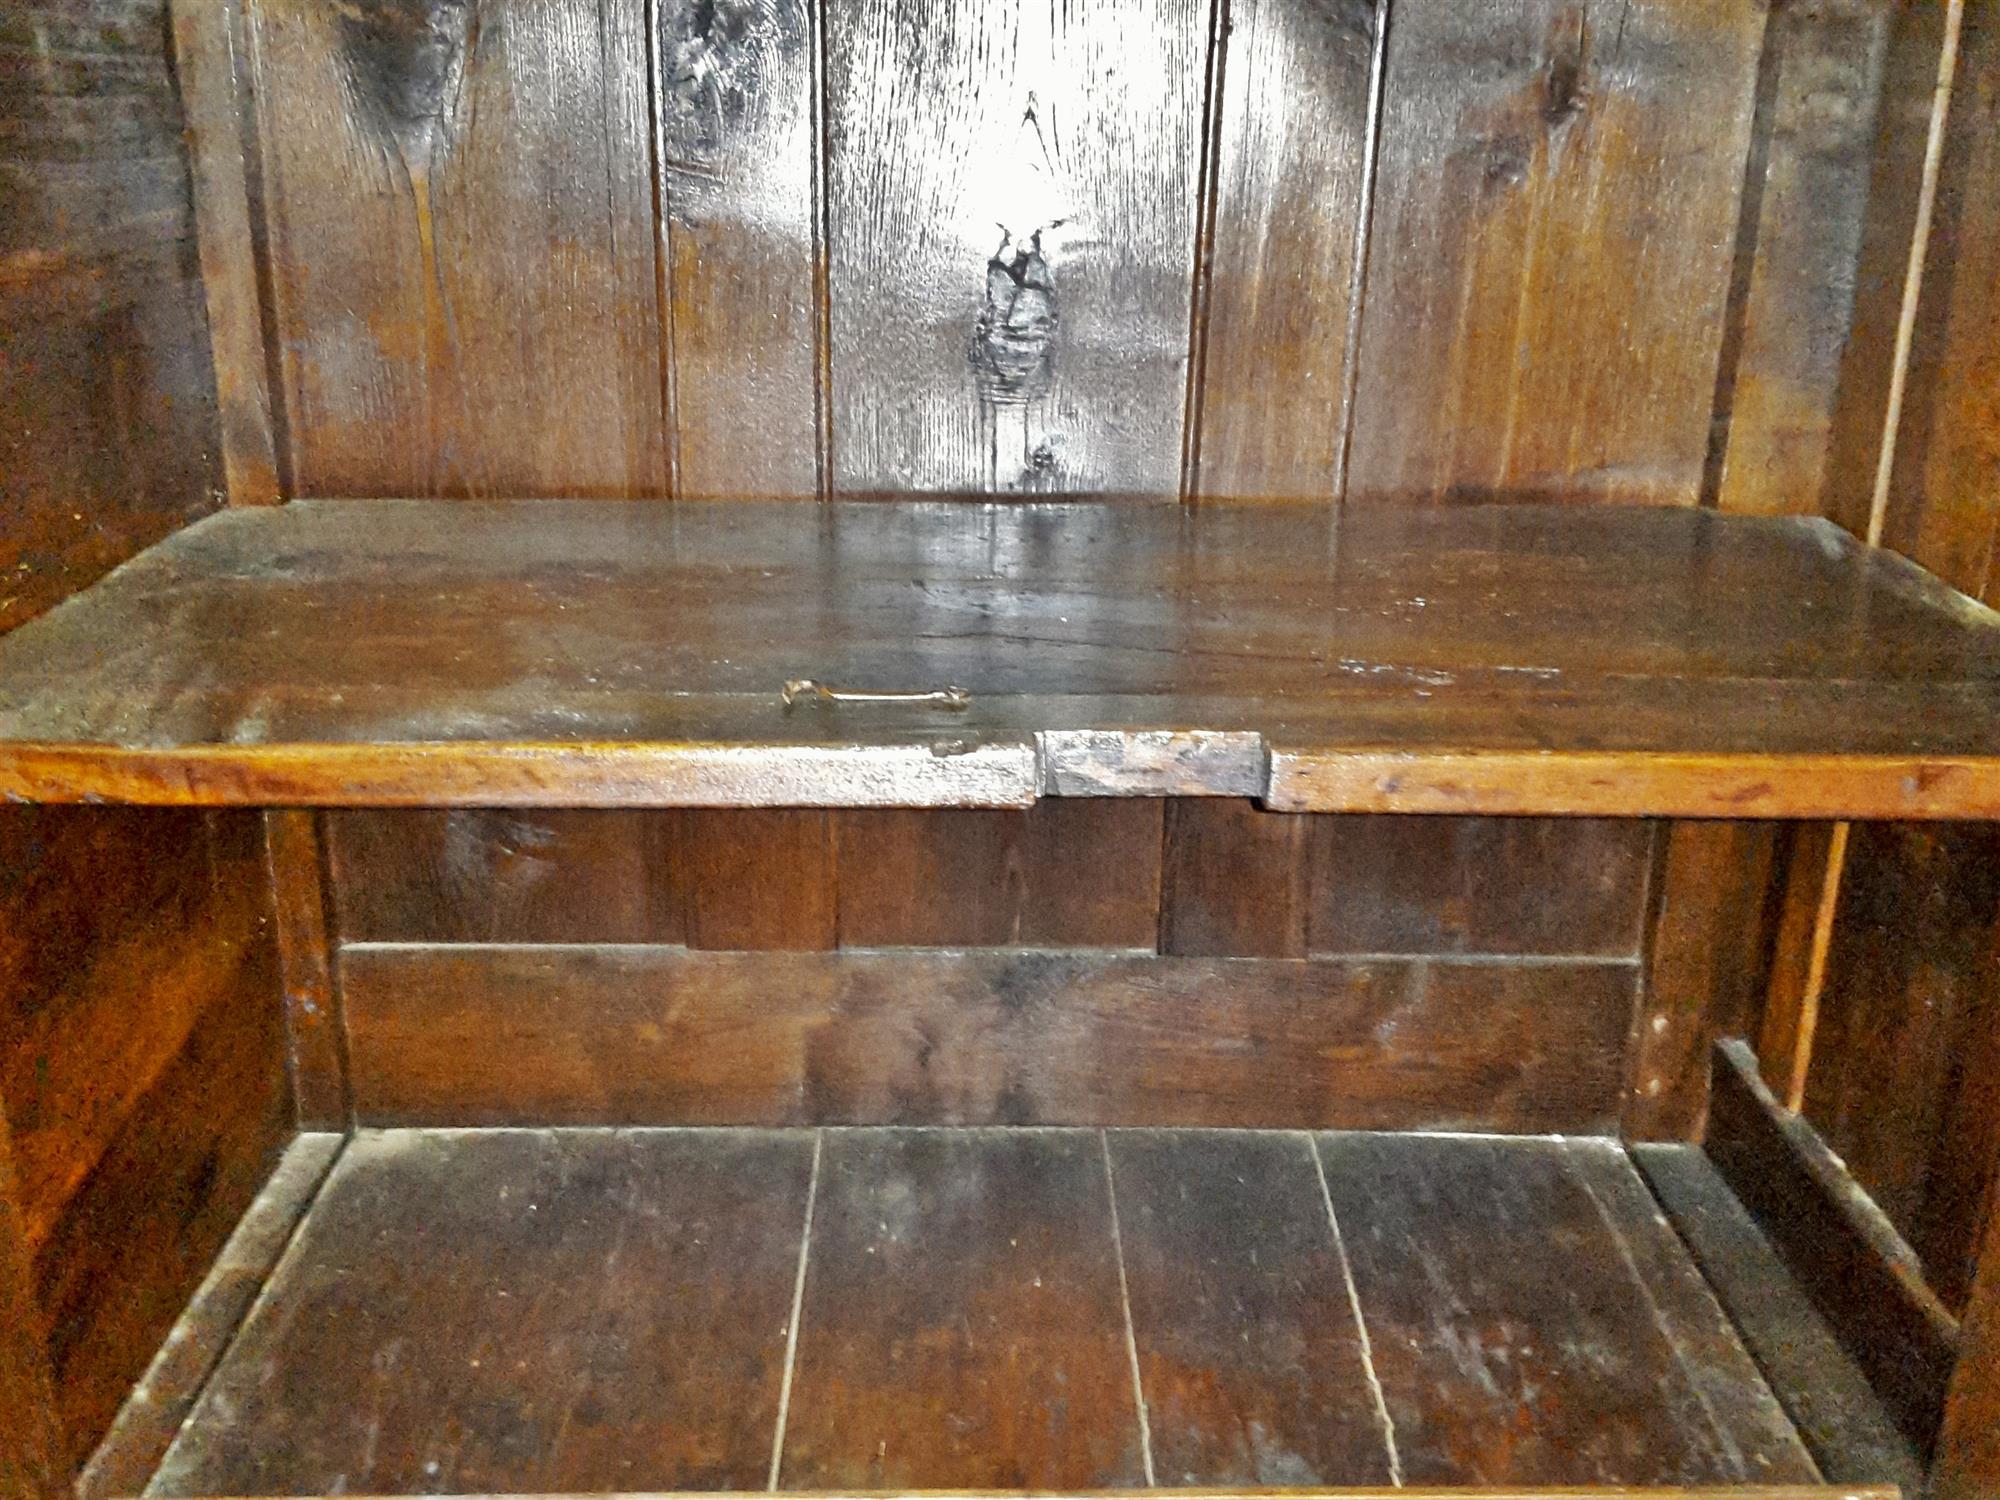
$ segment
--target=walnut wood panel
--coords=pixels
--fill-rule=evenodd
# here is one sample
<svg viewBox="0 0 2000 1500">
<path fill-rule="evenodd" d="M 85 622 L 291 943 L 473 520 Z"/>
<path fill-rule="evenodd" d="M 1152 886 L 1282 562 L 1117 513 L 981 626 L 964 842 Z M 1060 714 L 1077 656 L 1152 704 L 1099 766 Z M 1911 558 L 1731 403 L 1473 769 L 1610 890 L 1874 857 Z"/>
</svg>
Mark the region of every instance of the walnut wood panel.
<svg viewBox="0 0 2000 1500">
<path fill-rule="evenodd" d="M 1781 1106 L 1757 1074 L 1756 1058 L 1742 1042 L 1726 1041 L 1718 1049 L 1707 1150 L 1717 1168 L 1762 1227 L 1920 1452 L 1930 1448 L 1960 1341 L 1956 1322 L 1926 1283 L 1920 1261 L 1845 1166 L 1805 1120 Z"/>
<path fill-rule="evenodd" d="M 797 1363 L 778 1479 L 786 1489 L 988 1487 L 1010 1491 L 1141 1485 L 1146 1478 L 1141 1419 L 1126 1347 L 1118 1255 L 1100 1137 L 1088 1132 L 833 1132 L 826 1137 L 804 1297 L 799 1309 Z"/>
<path fill-rule="evenodd" d="M 1189 0 L 1123 0 L 1081 8 L 1035 6 L 1020 0 L 946 10 L 917 0 L 880 4 L 825 0 L 828 277 L 830 295 L 833 477 L 839 491 L 1129 491 L 1169 499 L 1179 488 L 1201 121 L 1206 7 Z"/>
<path fill-rule="evenodd" d="M 1414 1483 L 1476 1484 L 1794 1482 L 1817 1477 L 1808 1455 L 1622 1151 L 1601 1143 L 1414 1140 L 1392 1136 L 1346 1135 L 1317 1137 L 1329 1195 L 1351 1266 L 1403 1475 Z"/>
<path fill-rule="evenodd" d="M 804 527 L 786 507 L 391 503 L 300 503 L 210 517 L 78 601 L 0 641 L 0 790 L 31 797 L 264 802 L 1026 805 L 1063 763 L 1104 762 L 1109 731 L 1163 791 L 1203 765 L 1240 795 L 1234 764 L 1159 756 L 1159 740 L 1247 737 L 1270 746 L 1265 800 L 1283 810 L 1515 812 L 1932 816 L 2000 811 L 2000 622 L 1897 557 L 1864 549 L 1826 522 L 1596 507 L 1360 508 L 1343 517 L 1313 507 L 880 504 L 841 505 Z M 843 686 L 967 690 L 969 705 L 781 702 L 781 685 L 801 675 Z"/>
<path fill-rule="evenodd" d="M 181 110 L 169 64 L 164 0 L 110 0 L 84 9 L 54 0 L 25 0 L 0 16 L 0 139 L 7 143 L 0 169 L 0 454 L 0 631 L 30 619 L 133 553 L 218 505 L 217 420 Z"/>
<path fill-rule="evenodd" d="M 300 1127 L 305 1130 L 345 1129 L 351 1112 L 347 1094 L 344 1030 L 341 1014 L 320 816 L 310 811 L 278 809 L 265 813 L 264 832 L 274 905 L 273 920 L 285 1009 L 291 1082 Z"/>
<path fill-rule="evenodd" d="M 357 1114 L 366 1123 L 992 1124 L 1303 1125 L 1607 1132 L 1617 1119 L 1637 973 L 1631 964 L 1181 960 L 1085 953 L 697 954 L 666 948 L 362 946 L 345 950 L 343 973 Z"/>
<path fill-rule="evenodd" d="M 836 859 L 832 814 L 811 810 L 768 810 L 746 815 L 715 811 L 689 812 L 677 820 L 679 877 L 686 894 L 686 943 L 693 949 L 825 950 L 837 944 Z"/>
<path fill-rule="evenodd" d="M 1170 1486 L 1231 1484 L 1291 1486 L 1368 1481 L 1387 1486 L 1393 1475 L 1387 1436 L 1369 1392 L 1369 1365 L 1359 1320 L 1346 1292 L 1341 1252 L 1321 1194 L 1310 1139 L 1298 1134 L 1159 1132 L 1118 1132 L 1107 1139 L 1139 1380 L 1146 1404 L 1150 1453 L 1157 1482 Z"/>
<path fill-rule="evenodd" d="M 34 1269 L 72 1470 L 91 1452 L 262 1183 L 294 1125 L 276 959 L 269 931 L 269 892 L 258 819 L 232 813 L 218 822 L 212 874 L 199 878 L 202 894 L 191 931 L 160 933 L 155 941 L 202 955 L 188 982 L 210 998 L 169 1063 L 107 1128 L 93 1164 L 38 1240 Z M 147 1003 L 143 992 L 126 994 L 130 1006 Z"/>
<path fill-rule="evenodd" d="M 332 8 L 305 0 L 260 0 L 251 10 L 276 328 L 297 493 L 651 496 L 666 486 L 661 311 L 657 277 L 645 7 L 530 0 L 447 0 L 415 7 L 378 0 Z"/>
<path fill-rule="evenodd" d="M 1963 1328 L 1962 1358 L 1950 1387 L 1932 1478 L 1932 1492 L 1940 1500 L 1976 1500 L 2000 1487 L 2000 1214 L 1990 1220 Z"/>
<path fill-rule="evenodd" d="M 1212 205 L 1206 259 L 1199 273 L 1206 291 L 1197 338 L 1198 417 L 1192 487 L 1198 495 L 1330 501 L 1338 496 L 1348 413 L 1349 356 L 1368 162 L 1373 149 L 1371 87 L 1381 4 L 1376 0 L 1342 0 L 1325 6 L 1291 0 L 1236 0 L 1226 9 L 1219 72 L 1221 89 L 1208 188 Z"/>
<path fill-rule="evenodd" d="M 1733 350 L 1725 354 L 1726 431 L 1715 500 L 1725 511 L 1820 514 L 1824 503 L 1840 375 L 1855 309 L 1855 282 L 1869 210 L 1870 177 L 1887 46 L 1895 7 L 1878 0 L 1809 0 L 1773 8 L 1766 32 L 1758 155 L 1751 160 L 1739 247 L 1737 326 Z M 1880 438 L 1880 410 L 1871 437 Z"/>
<path fill-rule="evenodd" d="M 1934 1287 L 1949 1306 L 1962 1306 L 1972 1278 L 2000 1156 L 2000 978 L 2000 841 L 1988 827 L 1972 825 L 1925 827 L 1868 824 L 1855 826 L 1820 1006 L 1819 1038 L 1805 1092 L 1805 1113 L 1917 1252 Z"/>
<path fill-rule="evenodd" d="M 34 1308 L 35 1295 L 13 1176 L 5 1113 L 0 1110 L 0 1313 L 0 1403 L 0 1487 L 24 1500 L 55 1500 L 65 1492 L 66 1446 L 60 1426 L 46 1347 Z"/>
<path fill-rule="evenodd" d="M 696 0 L 662 0 L 656 7 L 652 86 L 656 98 L 663 268 L 674 494 L 689 496 L 812 497 L 821 487 L 816 385 L 820 377 L 816 262 L 820 254 L 816 184 L 818 146 L 814 136 L 817 34 L 814 7 L 805 0 L 720 5 Z M 648 253 L 636 245 L 624 251 L 643 261 Z M 618 152 L 644 149 L 621 139 Z"/>
<path fill-rule="evenodd" d="M 1692 504 L 1700 486 L 1730 278 L 1730 259 L 1752 117 L 1764 9 L 1727 0 L 1506 0 L 1504 4 L 1399 6 L 1390 24 L 1348 490 L 1351 497 L 1462 500 L 1509 490 L 1553 498 Z"/>
<path fill-rule="evenodd" d="M 768 1470 L 812 1160 L 812 1140 L 796 1133 L 530 1132 L 360 1134 L 341 1157 L 305 1224 L 164 1462 L 149 1493 L 172 1495 L 719 1489 L 760 1487 Z"/>
<path fill-rule="evenodd" d="M 1159 951 L 1185 956 L 1219 955 L 1290 958 L 1304 957 L 1309 909 L 1309 856 L 1313 820 L 1295 815 L 1266 813 L 1249 801 L 1178 799 L 1169 805 L 1166 820 L 1160 903 Z"/>
</svg>

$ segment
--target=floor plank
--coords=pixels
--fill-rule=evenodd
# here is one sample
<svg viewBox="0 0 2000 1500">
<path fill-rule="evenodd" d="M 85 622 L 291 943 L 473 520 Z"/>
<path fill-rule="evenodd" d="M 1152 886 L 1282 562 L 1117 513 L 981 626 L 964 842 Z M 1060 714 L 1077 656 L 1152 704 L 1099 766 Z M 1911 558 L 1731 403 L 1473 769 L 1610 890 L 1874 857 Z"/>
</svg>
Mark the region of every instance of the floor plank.
<svg viewBox="0 0 2000 1500">
<path fill-rule="evenodd" d="M 1306 1134 L 1143 1131 L 1108 1136 L 1135 1342 L 1157 1481 L 1167 1486 L 1388 1484 L 1392 1477 L 1384 1431 L 1370 1391 L 1361 1338 Z"/>
<path fill-rule="evenodd" d="M 1096 1132 L 891 1130 L 832 1131 L 826 1138 L 781 1473 L 785 1489 L 1035 1488 L 1070 1489 L 1139 1485 L 1146 1480 L 1141 1433 L 1127 1349 L 1104 1161 Z"/>
<path fill-rule="evenodd" d="M 147 1493 L 164 1496 L 746 1488 L 767 1479 L 812 1157 L 809 1133 L 626 1131 L 365 1131 L 355 1139 Z"/>
<path fill-rule="evenodd" d="M 1622 1150 L 1604 1143 L 1328 1134 L 1316 1139 L 1361 1301 L 1404 1475 L 1413 1484 L 1683 1484 L 1809 1480 L 1817 1476 L 1809 1458 L 1703 1288 L 1682 1280 L 1686 1254 L 1654 1211 Z"/>
</svg>

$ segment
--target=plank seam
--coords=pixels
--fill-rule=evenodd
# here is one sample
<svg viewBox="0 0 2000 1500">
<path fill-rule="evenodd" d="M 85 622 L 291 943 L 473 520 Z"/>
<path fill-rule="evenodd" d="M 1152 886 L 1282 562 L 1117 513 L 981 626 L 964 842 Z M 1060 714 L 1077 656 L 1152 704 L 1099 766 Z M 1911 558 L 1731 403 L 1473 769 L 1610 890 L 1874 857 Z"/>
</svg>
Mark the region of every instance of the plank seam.
<svg viewBox="0 0 2000 1500">
<path fill-rule="evenodd" d="M 1133 1383 L 1145 1484 L 1149 1489 L 1157 1485 L 1153 1456 L 1148 1406 L 1144 1391 L 1129 1293 L 1115 1185 L 1115 1175 L 1108 1142 L 1108 1131 L 1101 1128 L 1097 1131 L 1100 1143 L 1110 1215 L 1110 1224 L 1121 1299 L 1125 1346 Z"/>
<path fill-rule="evenodd" d="M 1376 0 L 1364 134 L 1362 172 L 1350 277 L 1341 394 L 1341 427 L 1332 479 L 1332 499 L 1335 506 L 1346 504 L 1360 359 L 1359 348 L 1366 292 L 1366 267 L 1372 240 L 1373 203 L 1379 162 L 1384 96 L 1390 0 Z"/>
<path fill-rule="evenodd" d="M 804 1293 L 807 1280 L 812 1229 L 823 1154 L 824 1129 L 815 1129 L 812 1158 L 804 1220 L 785 1349 L 767 1490 L 774 1492 L 778 1490 L 796 1365 L 796 1356 Z"/>
<path fill-rule="evenodd" d="M 1196 190 L 1195 236 L 1190 299 L 1188 366 L 1183 413 L 1182 468 L 1178 498 L 1183 505 L 1199 498 L 1203 416 L 1206 402 L 1206 379 L 1215 236 L 1225 104 L 1225 71 L 1231 0 L 1210 0 L 1200 156 Z"/>
<path fill-rule="evenodd" d="M 644 23 L 647 28 L 647 96 L 652 197 L 652 221 L 656 303 L 658 311 L 660 396 L 665 450 L 665 481 L 668 498 L 680 499 L 680 438 L 670 257 L 671 253 L 670 206 L 666 181 L 665 119 L 661 101 L 662 56 L 659 0 L 644 0 Z"/>
<path fill-rule="evenodd" d="M 1405 1484 L 1393 1418 L 1388 1409 L 1385 1392 L 1374 1361 L 1373 1348 L 1356 1281 L 1333 1203 L 1316 1136 L 1307 1131 L 1305 1137 L 1313 1163 L 1352 1314 L 1355 1320 L 1365 1379 L 1373 1401 L 1384 1442 L 1392 1485 L 1400 1489 Z"/>
</svg>

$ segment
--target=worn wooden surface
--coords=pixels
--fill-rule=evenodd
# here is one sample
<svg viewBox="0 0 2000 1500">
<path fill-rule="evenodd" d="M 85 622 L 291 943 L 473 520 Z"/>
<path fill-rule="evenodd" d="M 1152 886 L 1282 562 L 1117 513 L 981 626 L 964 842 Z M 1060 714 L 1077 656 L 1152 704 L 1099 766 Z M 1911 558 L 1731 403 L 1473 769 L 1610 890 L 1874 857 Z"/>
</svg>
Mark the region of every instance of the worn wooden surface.
<svg viewBox="0 0 2000 1500">
<path fill-rule="evenodd" d="M 17 625 L 219 502 L 216 411 L 180 103 L 167 60 L 165 0 L 109 0 L 83 9 L 57 0 L 28 0 L 0 16 L 0 136 L 7 144 L 0 176 L 0 631 Z"/>
<path fill-rule="evenodd" d="M 1507 4 L 1398 6 L 1391 21 L 1348 492 L 1352 498 L 1460 500 L 1516 491 L 1554 499 L 1693 504 L 1702 478 L 1764 11 L 1729 0 L 1507 0 Z"/>
<path fill-rule="evenodd" d="M 1719 1046 L 1707 1150 L 1712 1161 L 1764 1230 L 1848 1350 L 1866 1372 L 1903 1430 L 1921 1452 L 1933 1439 L 1959 1343 L 1958 1324 L 1925 1282 L 1922 1264 L 1876 1205 L 1806 1121 L 1782 1108 L 1757 1075 L 1755 1057 L 1741 1041 Z"/>
<path fill-rule="evenodd" d="M 1942 1500 L 1976 1500 L 2000 1488 L 2000 1215 L 1990 1219 L 1963 1327 L 1962 1361 L 1950 1386 L 1934 1467 L 1932 1493 Z"/>
<path fill-rule="evenodd" d="M 0 1404 L 0 1486 L 25 1500 L 54 1500 L 63 1494 L 69 1448 L 61 1428 L 45 1340 L 34 1313 L 35 1289 L 13 1175 L 9 1137 L 4 1111 L 0 1109 L 0 1313 Z"/>
<path fill-rule="evenodd" d="M 264 833 L 273 899 L 273 918 L 285 1010 L 291 1083 L 300 1128 L 307 1130 L 344 1130 L 351 1112 L 347 1095 L 344 1028 L 340 1013 L 335 943 L 319 814 L 295 809 L 274 809 L 264 815 Z"/>
<path fill-rule="evenodd" d="M 1851 828 L 1847 823 L 1814 822 L 1793 828 L 1777 880 L 1778 910 L 1756 1048 L 1761 1074 L 1780 1102 L 1793 1111 L 1800 1107 L 1813 1058 L 1828 955 L 1833 938 Z"/>
<path fill-rule="evenodd" d="M 2000 806 L 1993 765 L 2000 623 L 1893 556 L 1866 552 L 1822 522 L 1721 517 L 1704 511 L 1473 507 L 1444 515 L 1368 506 L 1343 517 L 1291 507 L 854 505 L 800 528 L 782 507 L 467 505 L 309 503 L 216 516 L 0 646 L 0 787 L 21 796 L 357 802 L 1028 802 L 1080 730 L 1251 730 L 1270 743 L 1269 801 L 1285 809 L 1805 814 L 1824 807 L 1920 817 Z M 964 687 L 971 706 L 781 703 L 780 688 L 799 675 L 866 689 Z"/>
<path fill-rule="evenodd" d="M 1684 1143 L 1635 1146 L 1633 1158 L 1810 1451 L 1823 1477 L 1833 1484 L 1893 1483 L 1917 1494 L 1924 1479 L 1924 1463 L 1810 1299 L 1792 1278 L 1783 1260 L 1700 1148 Z"/>
<path fill-rule="evenodd" d="M 75 1500 L 117 1500 L 142 1493 L 272 1272 L 346 1141 L 333 1132 L 310 1132 L 294 1138 L 234 1230 L 144 1375 L 136 1382 L 112 1426 L 75 1481 Z"/>
<path fill-rule="evenodd" d="M 559 1123 L 1308 1125 L 1609 1132 L 1617 1117 L 1637 973 L 1630 963 L 1496 963 L 1411 960 L 1287 962 L 1039 952 L 778 954 L 692 954 L 671 947 L 349 946 L 342 961 L 356 1109 L 363 1122 L 424 1124 Z"/>
</svg>

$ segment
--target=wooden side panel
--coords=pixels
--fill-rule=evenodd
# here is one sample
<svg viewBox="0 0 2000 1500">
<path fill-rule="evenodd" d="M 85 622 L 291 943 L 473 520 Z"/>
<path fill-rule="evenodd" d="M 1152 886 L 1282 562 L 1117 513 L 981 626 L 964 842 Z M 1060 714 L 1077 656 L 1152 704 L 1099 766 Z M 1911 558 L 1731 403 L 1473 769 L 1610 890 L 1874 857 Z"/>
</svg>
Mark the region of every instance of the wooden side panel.
<svg viewBox="0 0 2000 1500">
<path fill-rule="evenodd" d="M 341 1017 L 320 819 L 309 810 L 279 809 L 265 812 L 264 833 L 273 895 L 275 932 L 285 1010 L 292 1087 L 301 1130 L 345 1130 L 352 1112 L 347 1093 L 344 1024 Z"/>
<path fill-rule="evenodd" d="M 1083 7 L 1047 7 L 1012 0 L 969 6 L 827 0 L 827 195 L 834 479 L 837 490 L 1106 491 L 1170 498 L 1179 491 L 1207 10 L 1192 0 L 1120 0 Z"/>
<path fill-rule="evenodd" d="M 1202 496 L 1281 498 L 1326 502 L 1338 497 L 1347 420 L 1350 335 L 1371 131 L 1370 88 L 1380 5 L 1376 0 L 1344 0 L 1322 5 L 1289 0 L 1237 0 L 1228 7 L 1213 177 L 1205 326 L 1201 329 L 1195 493 Z"/>
<path fill-rule="evenodd" d="M 1391 22 L 1348 493 L 1355 498 L 1473 499 L 1506 492 L 1552 498 L 1693 503 L 1700 487 L 1753 102 L 1764 9 L 1727 0 L 1504 0 L 1504 4 L 1400 6 Z"/>
<path fill-rule="evenodd" d="M 992 1124 L 1303 1125 L 1605 1132 L 1616 1122 L 1637 973 L 1633 964 L 1181 960 L 1081 953 L 691 954 L 674 948 L 349 948 L 343 972 L 357 1114 L 366 1123 Z"/>
<path fill-rule="evenodd" d="M 258 0 L 252 10 L 277 332 L 299 494 L 653 496 L 666 486 L 661 311 L 656 274 L 645 8 L 531 0 L 444 0 L 416 7 L 379 0 L 330 8 L 307 0 Z"/>
<path fill-rule="evenodd" d="M 1123 1334 L 1119 1266 L 1101 1140 L 1089 1132 L 837 1132 L 826 1139 L 780 1480 L 789 1489 L 901 1490 L 955 1487 L 1056 1491 L 1139 1486 L 1146 1481 L 1141 1421 Z"/>
<path fill-rule="evenodd" d="M 164 0 L 113 0 L 83 8 L 57 0 L 24 0 L 0 18 L 0 379 L 0 631 L 30 619 L 133 553 L 219 504 L 217 417 L 181 111 L 169 65 Z"/>
<path fill-rule="evenodd" d="M 1940 1500 L 1979 1500 L 2000 1490 L 2000 1214 L 1988 1226 L 1979 1269 L 1964 1322 L 1961 1361 L 1950 1388 L 1934 1469 L 1932 1493 Z"/>
<path fill-rule="evenodd" d="M 663 0 L 658 6 L 654 61 L 667 321 L 675 494 L 696 497 L 811 497 L 819 488 L 816 256 L 815 15 L 807 0 L 724 6 L 697 0 Z"/>
<path fill-rule="evenodd" d="M 18 1208 L 4 1111 L 0 1111 L 0 1488 L 25 1500 L 54 1500 L 65 1493 L 66 1447 L 59 1422 L 45 1342 L 37 1318 L 29 1313 L 35 1298 L 24 1232 Z"/>
</svg>

